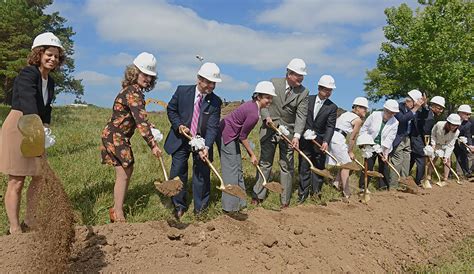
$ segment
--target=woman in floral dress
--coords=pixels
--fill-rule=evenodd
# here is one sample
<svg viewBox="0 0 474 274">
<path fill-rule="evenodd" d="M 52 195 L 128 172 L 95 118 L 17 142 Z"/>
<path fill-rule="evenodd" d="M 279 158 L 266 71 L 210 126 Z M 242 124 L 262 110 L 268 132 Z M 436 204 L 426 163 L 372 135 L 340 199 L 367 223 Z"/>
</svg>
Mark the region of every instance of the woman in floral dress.
<svg viewBox="0 0 474 274">
<path fill-rule="evenodd" d="M 111 165 L 115 167 L 116 176 L 114 190 L 114 207 L 109 209 L 109 214 L 111 222 L 125 222 L 123 207 L 125 196 L 133 170 L 134 159 L 130 141 L 136 127 L 156 157 L 160 157 L 161 151 L 158 147 L 151 131 L 152 125 L 148 122 L 145 107 L 144 93 L 153 89 L 156 82 L 156 58 L 151 54 L 144 52 L 136 57 L 132 65 L 127 66 L 122 84 L 122 89 L 114 100 L 112 117 L 102 132 L 102 142 L 101 149 L 102 163 Z"/>
</svg>

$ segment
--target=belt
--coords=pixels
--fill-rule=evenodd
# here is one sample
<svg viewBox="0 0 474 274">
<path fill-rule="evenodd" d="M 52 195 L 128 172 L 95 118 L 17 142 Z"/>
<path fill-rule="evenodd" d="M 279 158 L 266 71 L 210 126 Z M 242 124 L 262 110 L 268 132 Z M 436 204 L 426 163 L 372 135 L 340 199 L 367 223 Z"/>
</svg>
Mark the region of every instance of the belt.
<svg viewBox="0 0 474 274">
<path fill-rule="evenodd" d="M 347 137 L 347 133 L 344 131 L 340 129 L 336 128 L 335 127 L 335 131 L 340 133 L 345 137 Z"/>
</svg>

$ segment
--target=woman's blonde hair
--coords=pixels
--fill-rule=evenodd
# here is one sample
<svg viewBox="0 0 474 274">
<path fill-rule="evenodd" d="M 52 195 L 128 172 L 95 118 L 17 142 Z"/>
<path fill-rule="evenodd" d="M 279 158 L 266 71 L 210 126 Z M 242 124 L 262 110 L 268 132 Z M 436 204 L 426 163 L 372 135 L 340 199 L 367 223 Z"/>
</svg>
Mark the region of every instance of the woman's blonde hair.
<svg viewBox="0 0 474 274">
<path fill-rule="evenodd" d="M 41 64 L 41 58 L 44 53 L 47 49 L 51 47 L 56 48 L 59 50 L 59 59 L 58 64 L 55 69 L 61 66 L 65 62 L 66 56 L 64 50 L 58 47 L 50 46 L 40 46 L 33 48 L 27 58 L 27 63 L 30 65 L 40 66 Z"/>
<path fill-rule="evenodd" d="M 133 65 L 128 65 L 125 70 L 124 77 L 122 81 L 122 88 L 127 88 L 125 87 L 133 85 L 137 84 L 138 77 L 141 72 L 136 66 L 132 64 Z M 155 76 L 151 76 L 152 78 L 148 87 L 143 89 L 146 93 L 147 92 L 151 90 L 155 87 L 157 77 Z"/>
</svg>

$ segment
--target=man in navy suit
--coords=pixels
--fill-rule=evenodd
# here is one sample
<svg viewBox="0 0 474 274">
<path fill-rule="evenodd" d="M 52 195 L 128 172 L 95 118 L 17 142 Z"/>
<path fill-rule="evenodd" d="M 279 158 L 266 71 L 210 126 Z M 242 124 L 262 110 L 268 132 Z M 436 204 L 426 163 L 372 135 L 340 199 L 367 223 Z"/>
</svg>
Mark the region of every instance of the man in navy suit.
<svg viewBox="0 0 474 274">
<path fill-rule="evenodd" d="M 399 121 L 397 133 L 393 143 L 393 150 L 390 155 L 392 164 L 402 177 L 405 177 L 409 176 L 410 170 L 410 160 L 411 150 L 410 133 L 416 120 L 415 120 L 417 112 L 423 105 L 424 101 L 422 93 L 418 90 L 415 89 L 408 92 L 408 96 L 406 97 L 405 102 L 399 103 L 399 112 L 395 114 L 395 118 Z M 398 177 L 392 169 L 389 176 L 389 180 L 390 187 L 394 188 L 398 187 Z"/>
<path fill-rule="evenodd" d="M 326 151 L 334 133 L 337 116 L 337 105 L 332 102 L 329 98 L 332 94 L 332 90 L 336 88 L 335 81 L 331 75 L 323 75 L 318 82 L 318 95 L 309 95 L 308 102 L 308 112 L 305 126 L 305 130 L 310 129 L 316 133 L 316 141 L 322 145 L 321 148 L 317 148 L 312 142 L 302 138 L 301 143 L 301 149 L 310 159 L 316 168 L 321 169 L 325 169 L 326 156 L 325 151 Z M 311 193 L 310 188 L 312 187 L 313 194 L 320 198 L 320 193 L 322 188 L 324 177 L 311 173 L 310 164 L 299 155 L 299 173 L 300 181 L 298 191 L 298 202 L 303 203 Z"/>
<path fill-rule="evenodd" d="M 220 70 L 216 64 L 212 63 L 205 63 L 201 67 L 197 75 L 197 85 L 178 86 L 176 91 L 168 104 L 167 111 L 168 118 L 171 124 L 171 128 L 165 142 L 164 148 L 166 152 L 172 156 L 172 163 L 170 173 L 170 179 L 178 175 L 184 184 L 183 189 L 171 199 L 175 207 L 175 216 L 179 219 L 187 209 L 186 194 L 187 196 L 188 162 L 189 155 L 192 154 L 193 162 L 192 188 L 194 203 L 194 213 L 199 214 L 208 207 L 210 192 L 210 170 L 203 159 L 208 158 L 212 161 L 213 151 L 213 145 L 217 138 L 219 133 L 219 126 L 222 100 L 213 93 L 217 82 L 221 82 Z M 205 139 L 205 148 L 193 152 L 188 140 L 179 132 L 185 132 L 193 136 L 199 135 Z"/>
</svg>

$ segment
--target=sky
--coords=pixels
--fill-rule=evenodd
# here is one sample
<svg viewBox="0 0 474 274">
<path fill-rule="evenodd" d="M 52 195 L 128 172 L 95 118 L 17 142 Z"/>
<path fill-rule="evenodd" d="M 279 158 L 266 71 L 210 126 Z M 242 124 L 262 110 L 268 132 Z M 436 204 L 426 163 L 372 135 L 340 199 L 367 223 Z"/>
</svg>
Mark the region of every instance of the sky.
<svg viewBox="0 0 474 274">
<path fill-rule="evenodd" d="M 214 92 L 226 101 L 245 100 L 250 99 L 257 82 L 277 77 L 284 77 L 288 62 L 293 58 L 301 58 L 306 62 L 308 74 L 303 82 L 313 95 L 317 93 L 317 82 L 321 75 L 330 74 L 335 78 L 336 88 L 330 98 L 341 108 L 350 109 L 354 98 L 358 96 L 364 96 L 364 80 L 367 70 L 375 67 L 381 44 L 384 39 L 382 27 L 386 24 L 384 10 L 389 7 L 397 6 L 406 1 L 394 0 L 178 0 L 57 0 L 46 9 L 46 14 L 57 11 L 67 19 L 66 25 L 71 26 L 76 33 L 72 38 L 74 42 L 75 77 L 82 80 L 85 89 L 83 98 L 86 102 L 103 107 L 111 108 L 115 97 L 120 90 L 120 83 L 125 69 L 141 51 L 151 52 L 157 59 L 158 82 L 155 89 L 147 93 L 146 97 L 168 102 L 178 85 L 195 84 L 197 72 L 201 64 L 196 55 L 204 56 L 204 62 L 216 62 L 220 68 L 223 81 L 218 84 Z M 73 103 L 74 96 L 62 94 L 57 99 L 57 105 Z M 382 102 L 372 103 L 371 108 L 380 107 Z M 413 0 L 407 2 L 412 8 L 417 6 Z M 160 110 L 157 105 L 150 110 Z"/>
</svg>

